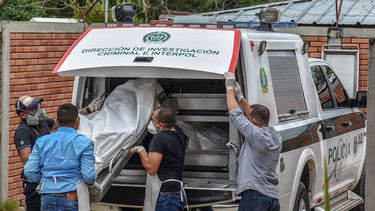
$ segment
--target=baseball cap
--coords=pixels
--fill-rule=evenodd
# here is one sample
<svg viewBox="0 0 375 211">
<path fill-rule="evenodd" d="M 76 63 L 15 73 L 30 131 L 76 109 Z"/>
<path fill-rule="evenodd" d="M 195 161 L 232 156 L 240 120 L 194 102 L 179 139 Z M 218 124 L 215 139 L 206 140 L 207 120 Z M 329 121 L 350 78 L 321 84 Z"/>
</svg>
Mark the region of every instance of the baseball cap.
<svg viewBox="0 0 375 211">
<path fill-rule="evenodd" d="M 27 110 L 32 110 L 38 108 L 38 106 L 43 100 L 43 98 L 35 98 L 30 96 L 24 95 L 26 96 L 22 96 L 17 99 L 15 105 L 17 113 L 18 112 L 24 111 Z"/>
</svg>

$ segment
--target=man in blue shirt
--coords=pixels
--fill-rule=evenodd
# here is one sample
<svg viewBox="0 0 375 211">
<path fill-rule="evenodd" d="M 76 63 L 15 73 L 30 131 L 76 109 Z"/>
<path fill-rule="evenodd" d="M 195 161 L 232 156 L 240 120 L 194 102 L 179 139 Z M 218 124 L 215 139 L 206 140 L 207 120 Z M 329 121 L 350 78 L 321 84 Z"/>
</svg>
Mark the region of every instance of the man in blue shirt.
<svg viewBox="0 0 375 211">
<path fill-rule="evenodd" d="M 57 114 L 57 118 L 59 125 L 57 132 L 42 137 L 37 140 L 26 164 L 24 169 L 26 177 L 33 182 L 39 182 L 42 210 L 78 210 L 77 184 L 82 181 L 89 185 L 93 185 L 96 177 L 95 162 L 93 151 L 94 146 L 92 141 L 83 135 L 79 134 L 77 131 L 79 123 L 78 110 L 73 104 L 64 104 L 58 108 Z"/>
</svg>

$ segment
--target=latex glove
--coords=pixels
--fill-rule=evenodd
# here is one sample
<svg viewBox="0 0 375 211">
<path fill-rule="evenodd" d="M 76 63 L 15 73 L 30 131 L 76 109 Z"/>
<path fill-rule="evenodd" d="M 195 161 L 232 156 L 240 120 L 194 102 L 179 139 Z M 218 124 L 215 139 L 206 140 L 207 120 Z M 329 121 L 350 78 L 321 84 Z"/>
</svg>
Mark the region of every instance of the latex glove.
<svg viewBox="0 0 375 211">
<path fill-rule="evenodd" d="M 100 110 L 100 109 L 102 106 L 104 102 L 104 98 L 101 96 L 95 99 L 87 106 L 90 110 L 90 112 L 94 112 Z"/>
<path fill-rule="evenodd" d="M 88 185 L 88 188 L 89 194 L 94 195 L 101 193 L 102 190 L 101 189 L 100 185 L 96 182 L 95 181 L 93 185 Z"/>
<path fill-rule="evenodd" d="M 146 149 L 142 146 L 136 146 L 134 147 L 129 151 L 132 153 L 132 154 L 142 152 L 140 151 L 144 150 Z"/>
<path fill-rule="evenodd" d="M 235 95 L 238 102 L 240 102 L 244 97 L 242 93 L 241 87 L 237 81 L 234 88 Z"/>
<path fill-rule="evenodd" d="M 234 74 L 230 72 L 226 72 L 224 75 L 226 80 L 225 82 L 226 90 L 233 90 L 235 86 L 236 81 L 235 76 Z"/>
</svg>

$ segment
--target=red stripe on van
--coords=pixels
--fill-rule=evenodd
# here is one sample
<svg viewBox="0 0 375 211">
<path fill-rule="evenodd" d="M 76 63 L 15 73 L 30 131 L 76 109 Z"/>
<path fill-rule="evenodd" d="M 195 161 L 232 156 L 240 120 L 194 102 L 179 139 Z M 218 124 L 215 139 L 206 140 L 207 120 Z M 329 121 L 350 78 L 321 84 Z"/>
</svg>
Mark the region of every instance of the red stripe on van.
<svg viewBox="0 0 375 211">
<path fill-rule="evenodd" d="M 228 72 L 235 72 L 236 67 L 237 65 L 239 54 L 240 45 L 240 41 L 241 35 L 239 30 L 235 30 L 234 43 L 233 51 L 232 56 L 231 63 Z"/>
<path fill-rule="evenodd" d="M 91 28 L 88 28 L 73 44 L 73 45 L 69 47 L 69 48 L 57 65 L 54 69 L 53 72 L 53 73 L 57 73 L 59 69 L 71 52 L 78 44 L 91 30 Z"/>
</svg>

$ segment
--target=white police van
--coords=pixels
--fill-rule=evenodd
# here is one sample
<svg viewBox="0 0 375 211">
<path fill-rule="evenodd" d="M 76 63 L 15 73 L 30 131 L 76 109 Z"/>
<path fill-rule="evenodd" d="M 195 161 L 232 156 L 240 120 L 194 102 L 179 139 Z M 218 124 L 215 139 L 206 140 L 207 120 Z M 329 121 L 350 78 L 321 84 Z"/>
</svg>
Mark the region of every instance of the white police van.
<svg viewBox="0 0 375 211">
<path fill-rule="evenodd" d="M 126 82 L 130 79 L 145 78 L 156 79 L 176 111 L 178 121 L 189 125 L 196 137 L 195 145 L 188 143 L 184 167 L 184 185 L 187 192 L 189 207 L 196 207 L 233 202 L 238 199 L 235 195 L 237 170 L 236 157 L 245 140 L 229 120 L 225 97 L 225 87 L 223 74 L 228 71 L 234 72 L 242 88 L 246 98 L 252 103 L 258 103 L 267 106 L 271 111 L 270 123 L 283 137 L 282 151 L 277 170 L 279 177 L 281 210 L 323 210 L 323 163 L 325 158 L 327 164 L 331 210 L 348 210 L 362 203 L 364 195 L 364 167 L 366 151 L 366 124 L 364 114 L 357 107 L 364 104 L 362 94 L 358 92 L 357 99 L 349 99 L 342 84 L 330 66 L 322 60 L 313 59 L 309 62 L 304 52 L 303 42 L 299 35 L 243 29 L 217 28 L 213 26 L 206 28 L 200 27 L 160 26 L 138 26 L 103 28 L 89 28 L 71 47 L 54 70 L 59 75 L 76 76 L 72 102 L 82 107 L 103 92 L 111 93 L 117 86 Z M 141 207 L 144 199 L 145 173 L 136 154 L 132 156 L 127 149 L 119 149 L 110 166 L 100 173 L 98 181 L 102 186 L 101 204 L 117 207 Z M 152 136 L 148 133 L 145 126 L 136 144 L 147 145 Z M 218 128 L 225 132 L 217 139 L 213 136 L 205 136 L 213 127 Z"/>
</svg>

